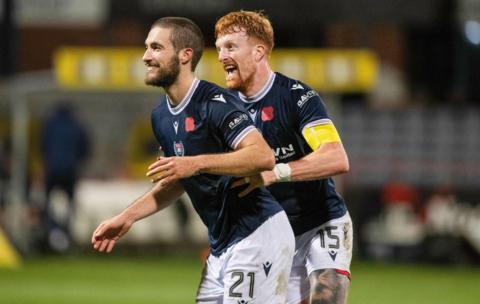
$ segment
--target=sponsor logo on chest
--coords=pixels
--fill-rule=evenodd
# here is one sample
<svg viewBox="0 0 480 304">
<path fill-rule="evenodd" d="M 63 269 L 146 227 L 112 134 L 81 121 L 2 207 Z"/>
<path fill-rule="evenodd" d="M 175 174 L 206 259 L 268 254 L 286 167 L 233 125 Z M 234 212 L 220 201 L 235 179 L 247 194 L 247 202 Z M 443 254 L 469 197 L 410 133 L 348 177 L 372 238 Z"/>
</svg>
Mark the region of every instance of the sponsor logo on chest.
<svg viewBox="0 0 480 304">
<path fill-rule="evenodd" d="M 277 161 L 279 160 L 283 160 L 293 156 L 297 153 L 296 152 L 293 146 L 293 144 L 289 144 L 288 146 L 277 147 L 273 149 L 272 149 L 274 154 Z"/>
</svg>

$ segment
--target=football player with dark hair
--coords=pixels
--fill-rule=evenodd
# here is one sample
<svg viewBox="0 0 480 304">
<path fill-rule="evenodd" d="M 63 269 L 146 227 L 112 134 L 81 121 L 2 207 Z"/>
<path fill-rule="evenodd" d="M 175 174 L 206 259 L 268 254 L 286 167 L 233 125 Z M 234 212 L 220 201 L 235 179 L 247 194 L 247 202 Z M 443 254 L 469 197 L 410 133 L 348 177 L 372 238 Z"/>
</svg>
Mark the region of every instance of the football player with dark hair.
<svg viewBox="0 0 480 304">
<path fill-rule="evenodd" d="M 284 303 L 288 278 L 294 252 L 294 236 L 286 214 L 278 203 L 265 188 L 259 188 L 242 197 L 238 197 L 241 190 L 232 187 L 234 177 L 254 175 L 262 171 L 272 169 L 274 165 L 274 155 L 233 93 L 216 85 L 196 78 L 194 71 L 203 51 L 203 37 L 199 28 L 189 19 L 177 17 L 164 17 L 154 23 L 146 39 L 143 60 L 147 68 L 145 83 L 164 88 L 166 95 L 162 96 L 158 105 L 152 112 L 151 119 L 154 134 L 165 154 L 149 167 L 147 174 L 155 183 L 153 188 L 118 215 L 101 223 L 92 236 L 92 242 L 95 250 L 110 252 L 118 239 L 128 231 L 134 222 L 163 209 L 176 200 L 185 190 L 190 197 L 195 209 L 208 229 L 211 252 L 207 260 L 196 299 L 196 303 Z"/>
</svg>

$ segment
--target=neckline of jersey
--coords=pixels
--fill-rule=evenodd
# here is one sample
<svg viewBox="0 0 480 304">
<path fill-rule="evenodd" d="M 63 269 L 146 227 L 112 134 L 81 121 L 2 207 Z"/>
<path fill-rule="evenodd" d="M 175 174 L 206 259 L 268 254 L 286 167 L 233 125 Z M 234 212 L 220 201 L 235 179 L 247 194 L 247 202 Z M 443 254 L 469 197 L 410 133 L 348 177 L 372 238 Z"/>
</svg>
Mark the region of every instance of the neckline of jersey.
<svg viewBox="0 0 480 304">
<path fill-rule="evenodd" d="M 172 107 L 169 97 L 166 94 L 166 99 L 168 108 L 172 115 L 177 115 L 183 111 L 184 109 L 189 103 L 193 94 L 198 86 L 199 82 L 200 82 L 198 78 L 195 77 L 187 93 L 180 103 L 174 107 Z"/>
<path fill-rule="evenodd" d="M 270 72 L 269 78 L 267 82 L 263 88 L 256 94 L 250 97 L 246 97 L 246 96 L 239 92 L 238 93 L 239 97 L 243 102 L 248 103 L 252 103 L 257 102 L 263 98 L 270 90 L 273 85 L 276 75 L 274 72 Z"/>
</svg>

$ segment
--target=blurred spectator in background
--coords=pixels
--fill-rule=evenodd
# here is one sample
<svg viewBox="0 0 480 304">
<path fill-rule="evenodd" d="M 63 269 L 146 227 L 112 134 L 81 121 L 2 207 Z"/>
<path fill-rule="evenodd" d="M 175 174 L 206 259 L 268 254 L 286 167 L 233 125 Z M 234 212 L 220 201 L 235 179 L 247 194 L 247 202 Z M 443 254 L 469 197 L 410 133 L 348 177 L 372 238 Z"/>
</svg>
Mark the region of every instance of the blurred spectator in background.
<svg viewBox="0 0 480 304">
<path fill-rule="evenodd" d="M 57 106 L 53 115 L 45 123 L 41 140 L 44 170 L 45 170 L 45 190 L 44 223 L 48 238 L 50 249 L 57 251 L 64 251 L 68 249 L 71 243 L 70 228 L 70 223 L 74 213 L 74 197 L 75 189 L 78 179 L 79 171 L 89 152 L 89 142 L 86 131 L 82 125 L 73 115 L 72 110 L 67 103 L 62 103 Z M 64 219 L 60 220 L 58 216 L 54 212 L 51 204 L 52 194 L 52 190 L 59 190 L 65 193 L 68 201 L 67 210 Z"/>
</svg>

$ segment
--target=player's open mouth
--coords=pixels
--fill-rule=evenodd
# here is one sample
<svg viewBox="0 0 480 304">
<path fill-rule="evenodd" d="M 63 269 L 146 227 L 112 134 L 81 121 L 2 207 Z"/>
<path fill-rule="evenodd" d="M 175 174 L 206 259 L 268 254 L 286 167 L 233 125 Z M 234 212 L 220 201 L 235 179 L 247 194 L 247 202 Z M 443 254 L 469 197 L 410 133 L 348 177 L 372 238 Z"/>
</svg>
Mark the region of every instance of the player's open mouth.
<svg viewBox="0 0 480 304">
<path fill-rule="evenodd" d="M 224 68 L 225 72 L 226 70 L 227 76 L 231 75 L 237 70 L 237 66 L 233 65 L 225 65 Z"/>
<path fill-rule="evenodd" d="M 160 67 L 158 65 L 146 63 L 145 66 L 146 64 L 147 71 L 154 71 L 152 70 L 156 69 Z"/>
</svg>

